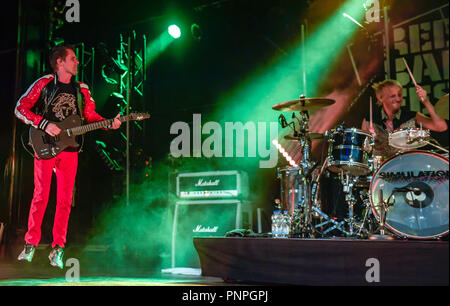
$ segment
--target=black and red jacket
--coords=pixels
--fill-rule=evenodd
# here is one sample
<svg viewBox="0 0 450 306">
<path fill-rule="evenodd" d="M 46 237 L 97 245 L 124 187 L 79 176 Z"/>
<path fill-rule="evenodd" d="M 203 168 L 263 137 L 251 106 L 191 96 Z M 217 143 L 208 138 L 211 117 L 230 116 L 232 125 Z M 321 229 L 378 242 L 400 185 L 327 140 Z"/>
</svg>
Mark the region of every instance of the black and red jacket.
<svg viewBox="0 0 450 306">
<path fill-rule="evenodd" d="M 57 77 L 53 74 L 48 74 L 35 81 L 18 101 L 15 108 L 15 115 L 26 124 L 32 125 L 34 127 L 44 131 L 49 122 L 45 117 L 45 107 L 50 104 L 55 95 L 57 88 Z M 106 120 L 95 111 L 95 102 L 92 98 L 87 84 L 80 82 L 76 82 L 72 80 L 72 81 L 77 93 L 76 97 L 82 96 L 83 102 L 83 116 L 88 123 Z"/>
</svg>

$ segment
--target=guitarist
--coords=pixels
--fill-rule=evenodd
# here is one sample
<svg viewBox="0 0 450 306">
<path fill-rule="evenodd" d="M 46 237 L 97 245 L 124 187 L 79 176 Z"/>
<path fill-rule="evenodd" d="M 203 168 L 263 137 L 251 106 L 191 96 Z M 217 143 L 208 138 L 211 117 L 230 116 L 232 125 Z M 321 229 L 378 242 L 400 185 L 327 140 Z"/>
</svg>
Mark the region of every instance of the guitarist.
<svg viewBox="0 0 450 306">
<path fill-rule="evenodd" d="M 49 57 L 51 66 L 55 73 L 44 76 L 35 81 L 18 101 L 15 108 L 15 115 L 26 124 L 30 125 L 34 128 L 44 131 L 51 136 L 56 136 L 62 131 L 54 122 L 60 122 L 72 115 L 76 114 L 85 118 L 88 123 L 106 120 L 95 112 L 95 103 L 91 96 L 88 86 L 81 82 L 76 82 L 74 78 L 78 71 L 78 62 L 73 47 L 66 45 L 60 45 L 53 48 Z M 28 230 L 25 236 L 25 247 L 17 259 L 31 262 L 36 248 L 41 238 L 41 226 L 49 196 L 52 175 L 54 170 L 57 178 L 57 200 L 53 232 L 52 250 L 49 255 L 50 265 L 63 268 L 63 257 L 70 211 L 72 202 L 72 195 L 77 171 L 78 157 L 78 152 L 76 148 L 69 147 L 51 159 L 40 159 L 35 154 L 34 163 L 34 192 L 28 219 Z M 118 113 L 109 129 L 118 129 L 121 124 Z"/>
</svg>

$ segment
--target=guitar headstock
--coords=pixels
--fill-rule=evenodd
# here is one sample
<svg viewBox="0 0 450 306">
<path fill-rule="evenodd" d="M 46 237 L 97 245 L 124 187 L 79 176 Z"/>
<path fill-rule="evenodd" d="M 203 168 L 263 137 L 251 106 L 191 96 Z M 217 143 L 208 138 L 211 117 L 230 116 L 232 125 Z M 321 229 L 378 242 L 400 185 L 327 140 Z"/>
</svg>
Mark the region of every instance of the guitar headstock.
<svg viewBox="0 0 450 306">
<path fill-rule="evenodd" d="M 144 113 L 130 113 L 129 116 L 130 119 L 133 120 L 139 121 L 150 118 L 150 114 Z"/>
</svg>

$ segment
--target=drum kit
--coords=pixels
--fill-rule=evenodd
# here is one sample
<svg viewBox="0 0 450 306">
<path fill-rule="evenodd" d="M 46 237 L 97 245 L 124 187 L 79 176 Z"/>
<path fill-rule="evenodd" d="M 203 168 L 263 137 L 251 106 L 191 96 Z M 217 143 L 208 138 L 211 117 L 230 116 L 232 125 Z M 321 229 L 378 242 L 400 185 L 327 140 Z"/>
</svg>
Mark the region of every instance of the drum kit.
<svg viewBox="0 0 450 306">
<path fill-rule="evenodd" d="M 421 128 L 407 128 L 389 132 L 388 145 L 396 149 L 396 153 L 389 157 L 377 155 L 377 151 L 373 149 L 376 135 L 356 128 L 346 128 L 342 125 L 322 133 L 312 133 L 308 130 L 309 112 L 318 110 L 333 104 L 335 100 L 320 98 L 307 98 L 302 96 L 298 99 L 273 105 L 272 110 L 284 112 L 294 112 L 293 117 L 298 121 L 288 124 L 293 127 L 294 133 L 283 138 L 289 141 L 297 141 L 301 150 L 301 160 L 296 167 L 278 168 L 278 177 L 280 184 L 281 208 L 289 213 L 292 219 L 290 237 L 315 238 L 337 237 L 372 239 L 392 239 L 396 238 L 423 239 L 440 239 L 448 236 L 449 228 L 449 166 L 448 151 L 431 138 L 429 131 Z M 328 192 L 321 184 L 321 177 L 331 175 L 337 177 L 338 187 L 345 196 L 346 217 L 340 219 L 329 213 L 324 212 L 320 195 Z M 322 165 L 312 160 L 311 145 L 313 140 L 323 140 L 328 142 L 328 151 Z M 422 149 L 429 144 L 440 152 Z M 295 116 L 295 112 L 299 112 L 299 117 Z"/>
</svg>

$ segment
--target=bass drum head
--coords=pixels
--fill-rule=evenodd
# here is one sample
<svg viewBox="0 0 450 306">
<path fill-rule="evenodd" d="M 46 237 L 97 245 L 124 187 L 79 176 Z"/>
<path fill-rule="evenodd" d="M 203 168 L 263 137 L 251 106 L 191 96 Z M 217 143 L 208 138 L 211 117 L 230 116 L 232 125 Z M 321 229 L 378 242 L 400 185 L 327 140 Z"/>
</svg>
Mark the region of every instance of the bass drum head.
<svg viewBox="0 0 450 306">
<path fill-rule="evenodd" d="M 449 159 L 441 155 L 424 151 L 412 151 L 393 157 L 384 162 L 372 178 L 370 189 L 371 193 L 370 199 L 375 216 L 379 219 L 380 213 L 379 203 L 381 191 L 385 203 L 391 195 L 389 203 L 394 204 L 388 208 L 385 224 L 386 228 L 399 236 L 417 239 L 430 239 L 442 237 L 448 234 L 449 230 Z M 396 188 L 403 188 L 403 190 L 395 191 Z M 407 189 L 415 191 L 404 191 Z"/>
</svg>

